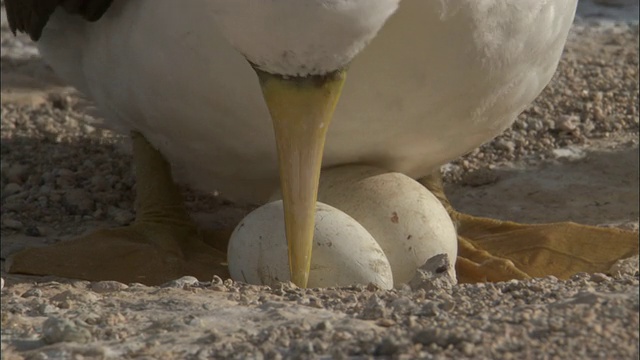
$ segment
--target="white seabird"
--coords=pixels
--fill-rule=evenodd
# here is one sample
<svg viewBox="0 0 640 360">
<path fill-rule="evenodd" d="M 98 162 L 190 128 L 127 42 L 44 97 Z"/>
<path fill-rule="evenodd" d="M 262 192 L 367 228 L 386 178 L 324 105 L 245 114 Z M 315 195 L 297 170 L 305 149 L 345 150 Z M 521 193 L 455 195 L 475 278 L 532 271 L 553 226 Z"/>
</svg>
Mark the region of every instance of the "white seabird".
<svg viewBox="0 0 640 360">
<path fill-rule="evenodd" d="M 131 231 L 119 228 L 118 240 L 135 247 L 144 242 L 158 254 L 173 253 L 188 264 L 181 225 L 192 238 L 193 230 L 183 210 L 166 210 L 182 207 L 162 155 L 170 162 L 175 177 L 205 191 L 219 190 L 227 198 L 264 201 L 282 181 L 293 281 L 304 287 L 308 271 L 311 233 L 320 159 L 324 167 L 358 163 L 371 165 L 419 178 L 431 174 L 442 165 L 502 133 L 549 82 L 557 66 L 575 12 L 577 0 L 461 0 L 439 1 L 411 0 L 213 0 L 59 1 L 28 2 L 5 0 L 11 28 L 28 32 L 37 42 L 43 57 L 61 77 L 94 100 L 111 126 L 125 133 L 134 131 L 134 157 L 138 180 L 138 218 Z M 96 259 L 70 267 L 60 257 L 86 252 L 114 235 L 103 231 L 56 249 L 26 251 L 13 259 L 14 271 L 96 278 L 127 267 L 117 263 L 96 276 Z M 149 261 L 137 274 L 152 283 L 150 272 L 161 273 Z M 139 249 L 141 259 L 152 258 L 147 247 Z M 329 127 L 322 159 L 323 132 Z M 45 257 L 51 266 L 36 269 Z M 340 89 L 346 71 L 349 75 L 340 97 Z"/>
</svg>

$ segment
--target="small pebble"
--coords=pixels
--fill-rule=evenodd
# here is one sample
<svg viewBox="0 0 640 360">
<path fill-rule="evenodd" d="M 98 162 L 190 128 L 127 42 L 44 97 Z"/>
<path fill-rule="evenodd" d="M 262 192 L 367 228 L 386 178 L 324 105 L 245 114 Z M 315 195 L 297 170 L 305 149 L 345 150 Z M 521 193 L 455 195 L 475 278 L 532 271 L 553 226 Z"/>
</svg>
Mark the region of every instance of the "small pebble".
<svg viewBox="0 0 640 360">
<path fill-rule="evenodd" d="M 9 218 L 5 218 L 2 222 L 3 227 L 14 230 L 21 230 L 24 226 L 22 222 L 14 219 Z"/>
<path fill-rule="evenodd" d="M 468 357 L 472 357 L 474 355 L 474 351 L 475 347 L 474 344 L 467 342 L 463 342 L 459 347 L 463 354 Z"/>
<path fill-rule="evenodd" d="M 514 152 L 516 146 L 514 142 L 506 140 L 500 140 L 495 143 L 496 148 L 506 151 L 510 153 Z"/>
<path fill-rule="evenodd" d="M 212 285 L 223 285 L 223 280 L 218 275 L 214 275 L 211 282 Z"/>
<path fill-rule="evenodd" d="M 37 288 L 33 288 L 28 290 L 24 293 L 22 295 L 23 298 L 34 297 L 38 298 L 42 297 L 43 294 L 41 289 Z"/>
<path fill-rule="evenodd" d="M 190 286 L 195 285 L 200 282 L 199 281 L 198 279 L 192 276 L 183 276 L 183 277 L 168 282 L 160 286 L 163 288 L 183 288 L 186 286 Z"/>
<path fill-rule="evenodd" d="M 597 283 L 605 282 L 610 280 L 611 278 L 604 274 L 600 273 L 593 273 L 595 274 L 591 274 L 590 281 Z"/>
<path fill-rule="evenodd" d="M 410 280 L 409 284 L 413 290 L 417 290 L 421 289 L 427 291 L 439 289 L 444 290 L 450 289 L 458 282 L 453 267 L 446 254 L 439 254 L 427 260 L 424 265 L 418 268 L 414 277 Z"/>
<path fill-rule="evenodd" d="M 328 321 L 321 321 L 316 325 L 316 329 L 322 331 L 329 331 L 333 330 L 333 325 Z"/>
<path fill-rule="evenodd" d="M 115 222 L 122 226 L 130 224 L 135 218 L 135 215 L 131 211 L 119 209 L 114 207 L 110 207 L 108 210 L 109 215 L 112 217 Z"/>
<path fill-rule="evenodd" d="M 77 211 L 82 213 L 90 211 L 94 207 L 94 202 L 91 198 L 86 190 L 80 189 L 71 189 L 65 192 L 63 199 L 66 205 L 69 206 Z"/>
<path fill-rule="evenodd" d="M 101 281 L 92 283 L 91 282 L 90 288 L 93 292 L 100 293 L 107 293 L 119 291 L 127 289 L 129 286 L 125 284 L 115 281 Z"/>
<path fill-rule="evenodd" d="M 9 183 L 4 187 L 3 192 L 3 196 L 9 196 L 20 192 L 24 190 L 23 189 L 22 186 L 16 183 Z"/>
<path fill-rule="evenodd" d="M 396 322 L 390 319 L 382 318 L 376 322 L 376 325 L 383 327 L 390 327 L 396 325 Z"/>
<path fill-rule="evenodd" d="M 86 329 L 77 325 L 77 324 L 70 320 L 56 317 L 50 317 L 43 323 L 42 328 L 43 340 L 48 344 L 53 344 L 63 342 L 70 342 L 85 343 L 91 341 L 91 333 Z"/>
<path fill-rule="evenodd" d="M 637 276 L 639 269 L 639 265 L 640 261 L 638 255 L 632 257 L 620 260 L 613 264 L 607 273 L 611 274 L 612 276 L 619 277 L 626 275 L 634 276 L 633 275 Z"/>
<path fill-rule="evenodd" d="M 374 354 L 377 356 L 385 356 L 385 357 L 389 356 L 389 357 L 397 353 L 399 349 L 397 342 L 390 338 L 386 338 L 382 340 L 382 341 L 376 348 Z"/>
<path fill-rule="evenodd" d="M 570 132 L 575 130 L 580 121 L 580 120 L 577 116 L 571 115 L 561 115 L 557 120 L 555 124 L 555 128 L 556 128 L 563 131 Z"/>
</svg>

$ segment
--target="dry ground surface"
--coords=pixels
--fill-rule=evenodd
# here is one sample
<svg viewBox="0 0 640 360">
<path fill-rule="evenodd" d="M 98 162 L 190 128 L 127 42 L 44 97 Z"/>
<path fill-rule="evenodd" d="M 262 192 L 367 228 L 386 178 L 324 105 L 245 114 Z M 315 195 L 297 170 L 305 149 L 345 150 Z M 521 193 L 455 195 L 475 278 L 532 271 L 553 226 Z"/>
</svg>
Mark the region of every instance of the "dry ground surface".
<svg viewBox="0 0 640 360">
<path fill-rule="evenodd" d="M 637 359 L 638 353 L 639 297 L 637 259 L 613 276 L 580 274 L 564 282 L 553 277 L 493 284 L 459 285 L 450 289 L 382 291 L 368 286 L 324 289 L 299 289 L 286 285 L 274 288 L 253 286 L 216 279 L 207 283 L 185 278 L 157 287 L 109 282 L 89 282 L 2 274 L 2 359 L 140 358 L 145 359 L 250 358 L 462 358 Z M 476 151 L 444 167 L 450 198 L 458 209 L 474 214 L 524 222 L 571 221 L 599 225 L 638 229 L 638 1 L 583 1 L 558 72 L 550 85 L 505 134 Z M 1 206 L 2 259 L 23 247 L 50 244 L 100 226 L 124 225 L 132 221 L 133 181 L 128 154 L 119 136 L 101 128 L 87 110 L 89 105 L 57 79 L 41 61 L 34 47 L 23 37 L 13 38 L 2 15 Z M 232 226 L 252 207 L 185 189 L 188 205 L 198 219 L 212 227 Z"/>
</svg>

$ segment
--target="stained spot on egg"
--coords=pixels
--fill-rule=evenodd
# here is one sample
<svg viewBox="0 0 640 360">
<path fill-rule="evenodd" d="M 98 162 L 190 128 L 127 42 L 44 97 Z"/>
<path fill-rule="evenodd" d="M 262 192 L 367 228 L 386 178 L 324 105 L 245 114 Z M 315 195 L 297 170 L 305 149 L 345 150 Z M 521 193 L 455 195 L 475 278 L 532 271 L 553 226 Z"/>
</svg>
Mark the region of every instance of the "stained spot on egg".
<svg viewBox="0 0 640 360">
<path fill-rule="evenodd" d="M 394 211 L 392 214 L 391 221 L 392 223 L 397 224 L 398 224 L 399 220 L 399 218 L 397 212 Z"/>
</svg>

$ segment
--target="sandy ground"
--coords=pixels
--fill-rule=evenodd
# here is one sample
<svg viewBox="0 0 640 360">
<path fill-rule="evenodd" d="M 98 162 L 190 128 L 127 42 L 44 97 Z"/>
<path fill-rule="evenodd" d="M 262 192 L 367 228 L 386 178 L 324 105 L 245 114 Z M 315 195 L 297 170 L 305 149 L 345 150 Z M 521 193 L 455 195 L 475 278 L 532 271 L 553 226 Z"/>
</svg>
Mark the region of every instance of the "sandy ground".
<svg viewBox="0 0 640 360">
<path fill-rule="evenodd" d="M 217 279 L 206 283 L 187 278 L 158 287 L 108 282 L 95 283 L 2 274 L 2 359 L 131 358 L 365 358 L 373 356 L 396 358 L 638 358 L 639 308 L 637 260 L 614 276 L 578 274 L 568 281 L 549 278 L 493 284 L 461 285 L 450 289 L 381 291 L 371 287 L 302 290 L 286 285 L 275 288 L 250 286 Z M 560 68 L 549 87 L 503 136 L 445 167 L 448 193 L 455 207 L 468 213 L 524 222 L 568 221 L 638 229 L 638 1 L 583 1 Z M 1 208 L 2 260 L 23 247 L 50 244 L 100 226 L 124 225 L 132 221 L 133 181 L 128 153 L 119 145 L 120 137 L 94 125 L 100 121 L 88 115 L 89 104 L 58 80 L 40 60 L 34 47 L 23 37 L 13 38 L 2 15 L 2 147 Z M 212 227 L 227 227 L 238 221 L 251 206 L 230 203 L 220 198 L 185 189 L 188 204 L 197 219 Z"/>
</svg>

